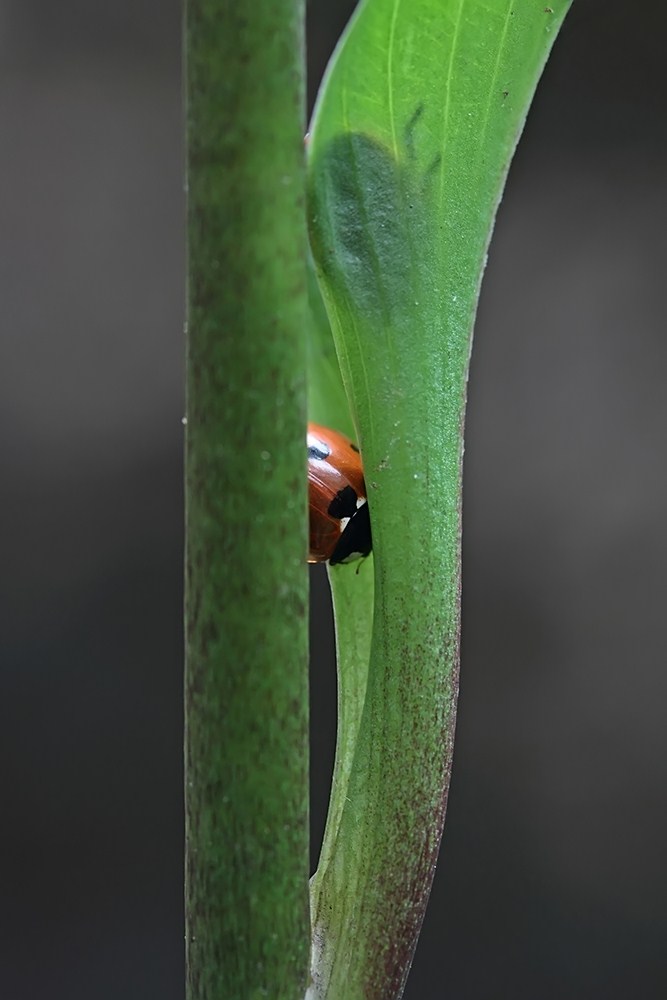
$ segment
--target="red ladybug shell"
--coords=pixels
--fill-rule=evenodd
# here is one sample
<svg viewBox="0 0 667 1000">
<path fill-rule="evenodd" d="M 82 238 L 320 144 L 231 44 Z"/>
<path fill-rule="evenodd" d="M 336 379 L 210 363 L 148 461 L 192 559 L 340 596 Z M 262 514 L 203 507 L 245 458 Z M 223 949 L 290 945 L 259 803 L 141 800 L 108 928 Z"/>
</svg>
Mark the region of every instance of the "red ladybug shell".
<svg viewBox="0 0 667 1000">
<path fill-rule="evenodd" d="M 329 561 L 333 564 L 367 555 L 371 548 L 370 527 L 367 508 L 357 520 L 357 514 L 366 506 L 366 489 L 359 450 L 349 438 L 337 432 L 310 422 L 307 433 L 310 534 L 308 562 Z"/>
</svg>

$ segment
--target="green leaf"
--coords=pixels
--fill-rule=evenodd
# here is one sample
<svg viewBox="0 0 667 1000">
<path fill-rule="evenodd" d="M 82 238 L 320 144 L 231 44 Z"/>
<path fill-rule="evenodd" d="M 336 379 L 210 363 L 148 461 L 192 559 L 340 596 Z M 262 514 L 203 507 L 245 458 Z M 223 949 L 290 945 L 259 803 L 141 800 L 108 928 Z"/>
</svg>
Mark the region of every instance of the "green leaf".
<svg viewBox="0 0 667 1000">
<path fill-rule="evenodd" d="M 372 627 L 370 663 L 363 701 L 351 715 L 356 730 L 344 738 L 343 792 L 333 789 L 334 830 L 313 883 L 314 957 L 312 995 L 333 1000 L 388 1000 L 402 993 L 429 893 L 442 830 L 451 765 L 458 677 L 462 450 L 466 387 L 472 328 L 488 243 L 505 176 L 537 82 L 570 0 L 555 0 L 548 6 L 533 0 L 367 0 L 361 5 L 333 59 L 317 106 L 309 149 L 310 239 L 363 457 L 373 526 L 375 606 L 346 597 L 346 628 L 358 638 Z M 347 588 L 355 583 L 349 567 L 343 567 Z M 346 699 L 344 670 L 340 698 Z"/>
<path fill-rule="evenodd" d="M 308 261 L 308 414 L 309 420 L 337 430 L 354 439 L 355 434 L 345 393 L 331 327 L 321 294 L 312 259 L 309 254 Z"/>
<path fill-rule="evenodd" d="M 338 697 L 337 712 L 337 743 L 330 801 L 318 872 L 313 879 L 313 895 L 320 875 L 328 868 L 327 860 L 333 853 L 346 794 L 365 697 L 369 661 L 374 592 L 373 555 L 359 563 L 329 567 L 329 577 L 334 603 L 337 646 Z M 322 299 L 311 258 L 309 262 L 309 365 L 308 406 L 310 419 L 343 432 L 352 438 L 356 437 L 342 380 L 331 328 Z"/>
</svg>

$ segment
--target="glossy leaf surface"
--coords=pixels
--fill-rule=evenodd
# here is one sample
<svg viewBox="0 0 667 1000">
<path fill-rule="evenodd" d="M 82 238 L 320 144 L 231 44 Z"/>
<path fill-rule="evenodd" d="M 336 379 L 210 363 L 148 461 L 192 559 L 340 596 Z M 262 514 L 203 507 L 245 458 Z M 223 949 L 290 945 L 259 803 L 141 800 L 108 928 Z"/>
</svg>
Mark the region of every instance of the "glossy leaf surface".
<svg viewBox="0 0 667 1000">
<path fill-rule="evenodd" d="M 334 790 L 335 828 L 313 883 L 314 957 L 312 996 L 351 1000 L 384 1000 L 401 995 L 423 917 L 442 831 L 451 763 L 458 676 L 462 436 L 472 327 L 489 238 L 507 169 L 543 65 L 569 4 L 564 0 L 547 5 L 529 0 L 368 0 L 362 3 L 334 57 L 317 106 L 309 150 L 309 176 L 311 244 L 365 466 L 374 538 L 375 603 L 373 616 L 365 603 L 347 600 L 346 615 L 359 615 L 358 632 L 373 627 L 366 695 L 356 714 L 359 732 L 345 742 L 347 782 L 342 800 Z"/>
</svg>

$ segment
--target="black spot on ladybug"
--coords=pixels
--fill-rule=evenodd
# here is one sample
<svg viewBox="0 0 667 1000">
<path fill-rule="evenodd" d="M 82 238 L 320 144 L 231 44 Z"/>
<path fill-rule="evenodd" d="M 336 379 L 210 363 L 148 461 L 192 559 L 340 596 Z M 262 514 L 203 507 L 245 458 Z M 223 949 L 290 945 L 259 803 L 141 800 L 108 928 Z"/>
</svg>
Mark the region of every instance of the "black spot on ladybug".
<svg viewBox="0 0 667 1000">
<path fill-rule="evenodd" d="M 325 460 L 330 454 L 330 449 L 325 444 L 320 442 L 316 445 L 310 445 L 308 448 L 308 459 L 321 460 Z"/>
<path fill-rule="evenodd" d="M 350 518 L 354 515 L 357 509 L 357 495 L 354 489 L 351 485 L 347 485 L 337 493 L 329 505 L 328 510 L 328 514 L 335 519 Z"/>
<path fill-rule="evenodd" d="M 350 446 L 353 451 L 359 455 L 360 451 L 357 445 L 352 442 L 350 442 Z"/>
</svg>

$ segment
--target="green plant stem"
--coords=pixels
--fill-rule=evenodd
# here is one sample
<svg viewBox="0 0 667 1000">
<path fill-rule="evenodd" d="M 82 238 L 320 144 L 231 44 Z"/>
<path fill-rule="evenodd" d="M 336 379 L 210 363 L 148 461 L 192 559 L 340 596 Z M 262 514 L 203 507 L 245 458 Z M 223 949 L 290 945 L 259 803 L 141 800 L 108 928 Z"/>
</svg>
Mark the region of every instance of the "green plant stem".
<svg viewBox="0 0 667 1000">
<path fill-rule="evenodd" d="M 250 7 L 227 0 L 188 0 L 186 14 L 188 173 L 188 301 L 186 473 L 186 939 L 188 1000 L 297 1000 L 304 997 L 308 976 L 309 937 L 308 888 L 306 482 L 305 478 L 306 252 L 303 164 L 304 93 L 303 0 L 259 0 Z"/>
</svg>

